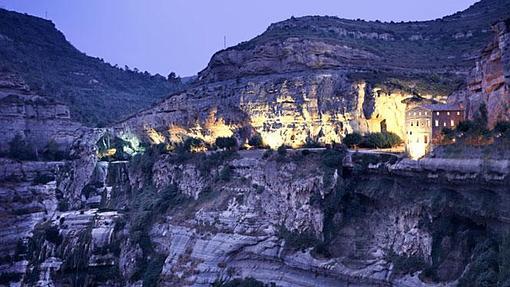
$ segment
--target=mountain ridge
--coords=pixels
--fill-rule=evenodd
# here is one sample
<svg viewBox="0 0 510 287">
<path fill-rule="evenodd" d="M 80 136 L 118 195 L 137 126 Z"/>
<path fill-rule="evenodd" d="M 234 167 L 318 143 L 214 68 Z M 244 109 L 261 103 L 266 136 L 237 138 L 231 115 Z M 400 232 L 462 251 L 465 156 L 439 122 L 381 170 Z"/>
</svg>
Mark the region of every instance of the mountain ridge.
<svg viewBox="0 0 510 287">
<path fill-rule="evenodd" d="M 177 82 L 170 82 L 162 76 L 128 70 L 124 70 L 105 62 L 99 58 L 91 57 L 80 51 L 67 41 L 63 33 L 59 31 L 51 21 L 36 17 L 6 10 L 0 8 L 0 68 L 5 72 L 15 73 L 22 77 L 32 89 L 50 98 L 56 99 L 70 106 L 72 118 L 92 126 L 104 126 L 123 117 L 127 113 L 132 113 L 148 106 L 152 103 L 174 91 L 181 89 L 181 84 Z"/>
</svg>

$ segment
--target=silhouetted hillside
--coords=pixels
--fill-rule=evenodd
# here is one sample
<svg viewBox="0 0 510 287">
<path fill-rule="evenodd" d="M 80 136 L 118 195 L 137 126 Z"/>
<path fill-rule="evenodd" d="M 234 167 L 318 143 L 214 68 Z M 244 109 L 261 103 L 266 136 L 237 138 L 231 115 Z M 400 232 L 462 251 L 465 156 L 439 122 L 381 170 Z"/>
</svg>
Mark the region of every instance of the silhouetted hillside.
<svg viewBox="0 0 510 287">
<path fill-rule="evenodd" d="M 61 32 L 57 30 L 52 22 L 40 18 L 0 9 L 0 69 L 18 73 L 32 88 L 41 94 L 63 102 L 70 106 L 72 117 L 91 126 L 101 126 L 120 119 L 127 115 L 150 105 L 159 99 L 180 88 L 181 84 L 168 82 L 165 77 L 118 68 L 106 63 L 102 59 L 90 57 L 78 50 L 69 43 Z"/>
</svg>

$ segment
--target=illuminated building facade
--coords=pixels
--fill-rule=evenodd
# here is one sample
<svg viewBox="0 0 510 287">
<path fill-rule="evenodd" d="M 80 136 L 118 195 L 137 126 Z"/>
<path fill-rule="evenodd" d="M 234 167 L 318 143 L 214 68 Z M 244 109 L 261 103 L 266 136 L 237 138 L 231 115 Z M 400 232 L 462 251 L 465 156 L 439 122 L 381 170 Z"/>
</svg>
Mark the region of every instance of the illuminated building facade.
<svg viewBox="0 0 510 287">
<path fill-rule="evenodd" d="M 464 120 L 464 110 L 461 105 L 451 104 L 433 104 L 429 105 L 417 106 L 406 111 L 406 137 L 405 141 L 406 145 L 406 151 L 412 159 L 416 159 L 420 158 L 427 154 L 435 144 L 439 143 L 444 128 L 454 129 L 460 122 Z"/>
</svg>

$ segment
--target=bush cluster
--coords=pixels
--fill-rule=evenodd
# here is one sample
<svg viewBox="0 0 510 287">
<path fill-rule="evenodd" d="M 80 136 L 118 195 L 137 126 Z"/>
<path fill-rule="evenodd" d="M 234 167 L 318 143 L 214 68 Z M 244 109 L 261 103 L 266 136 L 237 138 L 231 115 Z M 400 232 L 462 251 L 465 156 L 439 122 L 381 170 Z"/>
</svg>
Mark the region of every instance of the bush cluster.
<svg viewBox="0 0 510 287">
<path fill-rule="evenodd" d="M 238 144 L 237 145 L 237 141 L 235 137 L 231 136 L 232 137 L 220 137 L 216 138 L 215 143 L 215 144 L 218 148 L 223 149 L 231 150 L 236 148 Z"/>
<path fill-rule="evenodd" d="M 263 148 L 265 147 L 263 141 L 262 136 L 260 134 L 256 134 L 250 138 L 248 142 L 249 145 L 258 148 Z"/>
<path fill-rule="evenodd" d="M 353 147 L 372 148 L 391 148 L 400 145 L 403 141 L 399 136 L 394 133 L 390 132 L 378 132 L 376 133 L 369 133 L 365 135 L 362 135 L 358 133 L 354 133 L 348 134 L 344 137 L 343 142 L 346 145 L 351 148 Z"/>
<path fill-rule="evenodd" d="M 215 280 L 215 281 L 216 282 L 212 283 L 212 287 L 269 287 L 276 286 L 273 284 L 265 284 L 262 282 L 250 277 L 246 277 L 248 278 L 240 279 L 235 279 L 228 281 L 220 279 Z"/>
<path fill-rule="evenodd" d="M 60 150 L 58 144 L 54 140 L 50 140 L 47 144 L 42 150 L 38 151 L 36 147 L 28 141 L 21 135 L 17 134 L 8 144 L 9 148 L 8 151 L 7 156 L 13 159 L 31 161 L 59 161 L 69 159 L 69 156 L 67 152 Z"/>
</svg>

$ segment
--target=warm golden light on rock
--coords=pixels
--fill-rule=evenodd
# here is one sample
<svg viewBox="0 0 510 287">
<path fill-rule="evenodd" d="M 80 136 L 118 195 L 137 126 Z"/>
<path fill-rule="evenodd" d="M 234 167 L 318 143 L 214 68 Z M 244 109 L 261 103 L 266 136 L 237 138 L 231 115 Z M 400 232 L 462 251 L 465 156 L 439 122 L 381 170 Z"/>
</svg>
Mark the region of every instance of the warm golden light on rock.
<svg viewBox="0 0 510 287">
<path fill-rule="evenodd" d="M 204 122 L 196 121 L 189 127 L 185 127 L 181 125 L 175 124 L 171 124 L 167 129 L 169 136 L 169 141 L 175 143 L 181 142 L 190 137 L 196 138 L 200 139 L 209 144 L 213 144 L 218 137 L 229 137 L 233 135 L 236 128 L 235 126 L 227 125 L 222 117 L 217 117 L 217 113 L 216 109 L 212 109 L 207 118 Z"/>
<path fill-rule="evenodd" d="M 166 140 L 165 136 L 153 128 L 147 128 L 146 131 L 149 138 L 153 144 L 160 144 L 165 142 Z"/>
<path fill-rule="evenodd" d="M 97 155 L 99 158 L 110 157 L 114 156 L 116 154 L 117 150 L 116 148 L 112 148 L 108 149 L 101 153 L 99 152 L 98 151 Z"/>
</svg>

